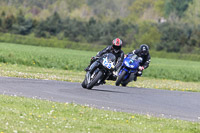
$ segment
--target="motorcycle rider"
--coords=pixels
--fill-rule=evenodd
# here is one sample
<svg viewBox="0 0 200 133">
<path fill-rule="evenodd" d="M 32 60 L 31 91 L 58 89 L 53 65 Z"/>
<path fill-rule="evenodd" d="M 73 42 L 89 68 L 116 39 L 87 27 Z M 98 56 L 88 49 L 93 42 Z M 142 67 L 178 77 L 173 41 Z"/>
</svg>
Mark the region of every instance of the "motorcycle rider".
<svg viewBox="0 0 200 133">
<path fill-rule="evenodd" d="M 139 70 L 134 78 L 134 82 L 135 81 L 137 80 L 137 76 L 141 76 L 144 69 L 148 68 L 150 63 L 150 59 L 151 59 L 149 52 L 149 48 L 147 44 L 141 44 L 139 49 L 134 50 L 131 52 L 127 54 L 136 54 L 137 56 L 142 58 L 142 62 L 140 63 Z"/>
<path fill-rule="evenodd" d="M 115 55 L 116 59 L 116 65 L 114 69 L 115 71 L 119 69 L 119 68 L 122 64 L 124 57 L 124 53 L 121 49 L 122 45 L 122 40 L 118 38 L 117 38 L 112 41 L 112 45 L 108 46 L 101 51 L 99 51 L 96 56 L 97 57 L 92 57 L 90 63 L 90 64 L 85 70 L 85 71 L 89 71 L 93 69 L 97 64 L 97 62 L 94 62 L 103 55 L 107 53 L 111 53 Z M 117 78 L 117 76 L 113 74 L 114 75 L 111 75 L 108 79 L 108 80 L 112 80 L 115 81 Z"/>
</svg>

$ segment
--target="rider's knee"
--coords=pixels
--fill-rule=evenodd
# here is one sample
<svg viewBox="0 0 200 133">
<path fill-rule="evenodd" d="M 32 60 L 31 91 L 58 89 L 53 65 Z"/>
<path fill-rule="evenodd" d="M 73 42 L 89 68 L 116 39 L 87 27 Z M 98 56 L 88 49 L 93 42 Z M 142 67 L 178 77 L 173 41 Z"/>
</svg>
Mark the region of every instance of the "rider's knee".
<svg viewBox="0 0 200 133">
<path fill-rule="evenodd" d="M 138 71 L 137 76 L 142 76 L 142 71 Z"/>
</svg>

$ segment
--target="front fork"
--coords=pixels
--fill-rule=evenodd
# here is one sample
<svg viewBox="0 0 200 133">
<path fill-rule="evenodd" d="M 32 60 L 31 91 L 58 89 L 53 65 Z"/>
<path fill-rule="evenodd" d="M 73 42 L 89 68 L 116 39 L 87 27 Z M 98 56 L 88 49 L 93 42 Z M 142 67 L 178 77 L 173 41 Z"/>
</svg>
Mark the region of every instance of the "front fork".
<svg viewBox="0 0 200 133">
<path fill-rule="evenodd" d="M 93 62 L 89 68 L 89 70 L 86 74 L 85 79 L 86 79 L 86 83 L 89 84 L 91 82 L 91 78 L 93 78 L 94 74 L 98 72 L 96 71 L 100 70 L 98 69 L 99 63 L 100 62 L 96 61 L 94 62 Z"/>
<path fill-rule="evenodd" d="M 130 78 L 130 74 L 131 76 L 133 72 L 135 76 L 136 72 L 137 74 L 137 70 L 134 71 L 130 69 L 127 69 L 126 67 L 122 67 L 124 68 L 120 69 L 118 76 L 120 75 L 123 70 L 127 72 L 127 73 L 124 78 L 124 80 L 126 80 Z M 132 79 L 131 78 L 131 80 L 132 80 Z"/>
</svg>

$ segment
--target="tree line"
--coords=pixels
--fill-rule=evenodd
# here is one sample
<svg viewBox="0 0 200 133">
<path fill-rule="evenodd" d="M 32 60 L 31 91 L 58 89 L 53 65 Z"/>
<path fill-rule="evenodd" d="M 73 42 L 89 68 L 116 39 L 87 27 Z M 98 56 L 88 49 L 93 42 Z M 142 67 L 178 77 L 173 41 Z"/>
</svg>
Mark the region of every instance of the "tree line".
<svg viewBox="0 0 200 133">
<path fill-rule="evenodd" d="M 60 40 L 68 40 L 76 42 L 81 42 L 102 45 L 109 45 L 114 38 L 118 37 L 122 39 L 126 47 L 137 48 L 141 43 L 145 43 L 149 45 L 151 49 L 159 51 L 190 53 L 200 53 L 200 17 L 199 0 L 165 0 L 167 1 L 159 0 L 125 0 L 122 5 L 121 0 L 111 0 L 103 1 L 99 0 L 95 1 L 91 0 L 85 0 L 81 1 L 77 0 L 61 0 L 55 1 L 51 0 L 39 1 L 30 0 L 30 1 L 21 0 L 11 1 L 1 0 L 0 3 L 5 7 L 0 9 L 0 32 L 5 33 L 10 33 L 24 35 L 47 38 L 56 38 Z M 46 13 L 45 17 L 39 19 L 33 15 L 37 16 Z M 165 21 L 157 22 L 162 16 Z M 19 11 L 14 8 L 18 6 L 22 6 Z M 51 9 L 54 9 L 52 14 L 50 13 Z M 82 18 L 78 17 L 82 13 Z M 83 7 L 87 7 L 82 11 Z M 126 7 L 125 9 L 121 7 Z"/>
</svg>

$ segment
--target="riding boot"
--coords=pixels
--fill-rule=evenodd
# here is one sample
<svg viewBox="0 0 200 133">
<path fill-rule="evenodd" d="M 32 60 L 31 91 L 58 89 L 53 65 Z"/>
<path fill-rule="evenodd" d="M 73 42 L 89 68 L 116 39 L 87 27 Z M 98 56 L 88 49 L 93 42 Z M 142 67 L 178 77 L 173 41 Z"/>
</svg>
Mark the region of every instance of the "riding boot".
<svg viewBox="0 0 200 133">
<path fill-rule="evenodd" d="M 134 78 L 134 81 L 137 81 L 137 76 L 142 76 L 142 71 L 138 71 Z"/>
<path fill-rule="evenodd" d="M 133 80 L 136 81 L 137 81 L 137 76 L 136 74 Z"/>
</svg>

